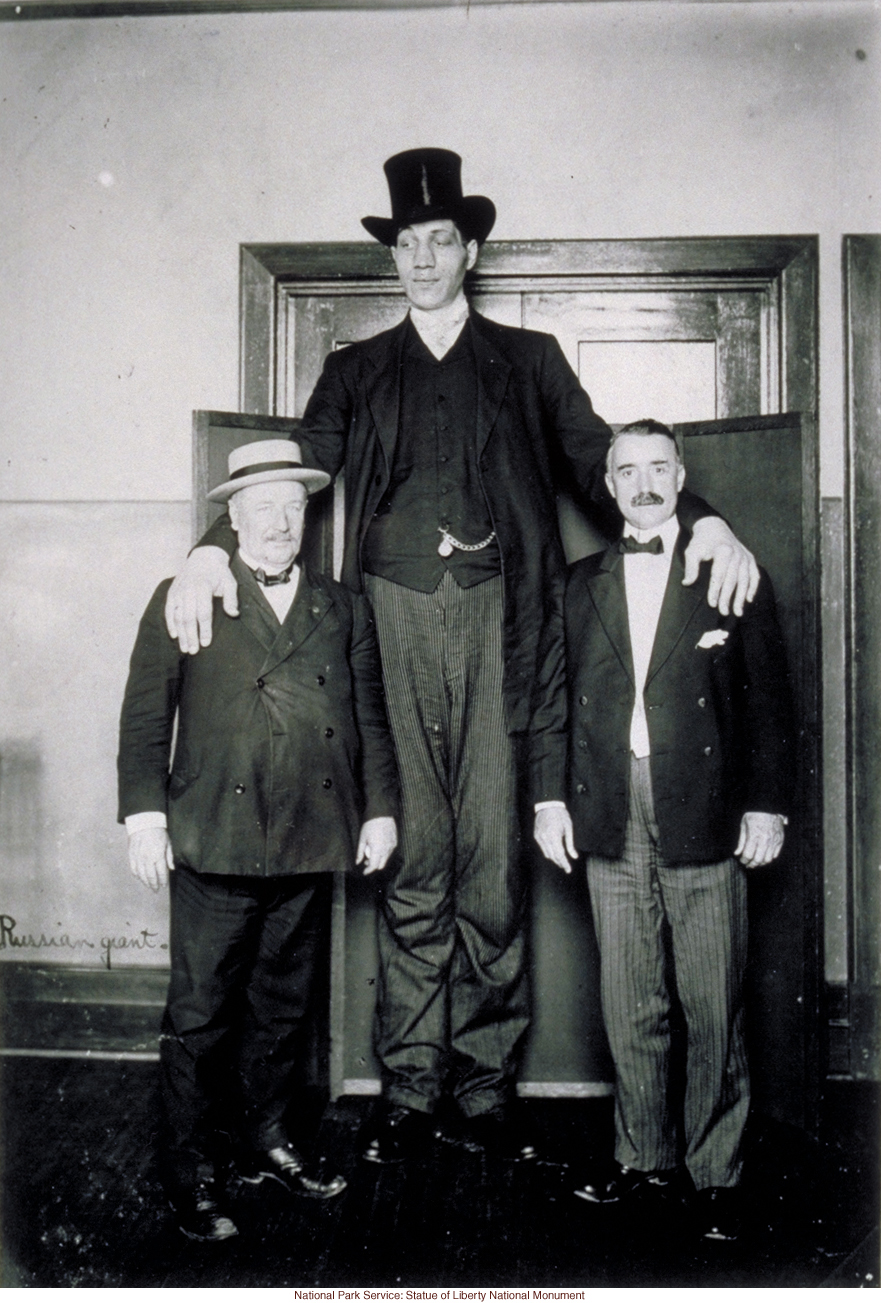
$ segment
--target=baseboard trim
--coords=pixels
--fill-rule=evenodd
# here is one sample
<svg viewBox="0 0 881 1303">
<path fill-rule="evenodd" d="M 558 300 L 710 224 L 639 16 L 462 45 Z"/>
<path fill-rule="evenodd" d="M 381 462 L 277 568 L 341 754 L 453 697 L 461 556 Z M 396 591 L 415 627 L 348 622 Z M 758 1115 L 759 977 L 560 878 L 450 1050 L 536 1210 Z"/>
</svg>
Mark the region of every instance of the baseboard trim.
<svg viewBox="0 0 881 1303">
<path fill-rule="evenodd" d="M 26 962 L 4 961 L 0 966 L 0 1053 L 9 1057 L 31 1056 L 42 1057 L 157 1059 L 160 1022 L 167 991 L 169 972 L 168 968 L 134 967 L 111 970 L 71 965 L 40 965 Z"/>
<path fill-rule="evenodd" d="M 29 1058 L 70 1059 L 112 1061 L 130 1061 L 159 1062 L 159 1052 L 112 1050 L 95 1050 L 91 1049 L 75 1050 L 64 1049 L 16 1048 L 0 1048 L 0 1058 Z"/>
</svg>

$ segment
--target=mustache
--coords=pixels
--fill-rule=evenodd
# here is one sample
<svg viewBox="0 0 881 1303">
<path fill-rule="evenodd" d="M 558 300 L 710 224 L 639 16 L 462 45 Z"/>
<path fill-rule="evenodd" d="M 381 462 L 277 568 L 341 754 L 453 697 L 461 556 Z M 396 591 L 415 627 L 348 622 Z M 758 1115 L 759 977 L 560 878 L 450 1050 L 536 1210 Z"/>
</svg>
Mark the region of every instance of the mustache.
<svg viewBox="0 0 881 1303">
<path fill-rule="evenodd" d="M 665 500 L 662 495 L 649 491 L 636 494 L 631 501 L 631 507 L 643 507 L 653 505 L 663 505 Z"/>
</svg>

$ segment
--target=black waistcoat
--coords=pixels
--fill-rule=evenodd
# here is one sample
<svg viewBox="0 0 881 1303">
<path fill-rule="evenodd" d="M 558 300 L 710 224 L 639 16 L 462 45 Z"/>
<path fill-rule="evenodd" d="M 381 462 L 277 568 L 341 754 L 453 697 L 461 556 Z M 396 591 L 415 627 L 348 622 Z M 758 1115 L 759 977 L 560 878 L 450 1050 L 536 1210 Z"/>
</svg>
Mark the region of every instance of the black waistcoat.
<svg viewBox="0 0 881 1303">
<path fill-rule="evenodd" d="M 462 587 L 470 587 L 500 573 L 500 556 L 496 541 L 472 554 L 456 549 L 448 559 L 438 555 L 441 524 L 462 543 L 479 543 L 494 530 L 479 479 L 476 448 L 477 379 L 470 323 L 466 324 L 450 351 L 438 362 L 423 342 L 410 322 L 403 348 L 399 429 L 390 482 L 367 531 L 362 553 L 364 570 L 416 590 L 432 592 L 448 568 Z"/>
</svg>

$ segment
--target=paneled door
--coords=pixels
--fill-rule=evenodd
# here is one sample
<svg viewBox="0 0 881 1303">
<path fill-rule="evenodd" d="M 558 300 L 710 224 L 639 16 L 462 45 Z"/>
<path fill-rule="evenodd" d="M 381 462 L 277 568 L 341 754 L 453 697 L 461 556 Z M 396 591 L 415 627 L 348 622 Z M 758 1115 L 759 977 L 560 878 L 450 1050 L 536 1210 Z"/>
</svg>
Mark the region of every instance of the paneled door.
<svg viewBox="0 0 881 1303">
<path fill-rule="evenodd" d="M 808 414 L 805 455 L 798 421 L 780 427 L 799 434 L 790 452 L 799 487 L 790 505 L 798 518 L 799 545 L 810 546 L 816 489 L 811 478 L 815 399 L 814 319 L 816 245 L 811 239 L 770 239 L 487 244 L 468 292 L 478 310 L 501 322 L 555 333 L 599 412 L 614 424 L 646 416 L 704 431 L 694 484 L 706 481 L 709 500 L 727 512 L 736 528 L 742 498 L 723 491 L 737 434 L 732 418 L 779 412 L 785 404 Z M 377 244 L 306 246 L 245 246 L 242 251 L 242 408 L 291 418 L 301 415 L 328 352 L 399 322 L 406 308 L 388 253 Z M 533 875 L 533 959 L 534 1019 L 518 1088 L 523 1095 L 580 1096 L 610 1093 L 612 1075 L 600 1017 L 595 946 L 585 886 L 577 875 L 567 878 L 536 857 Z M 334 909 L 331 1015 L 331 1084 L 333 1093 L 374 1093 L 380 1088 L 371 1038 L 376 968 L 373 883 L 351 877 L 337 887 Z M 770 925 L 794 933 L 800 973 L 793 1018 L 784 1027 L 789 1058 L 785 1090 L 776 1092 L 774 1070 L 762 1092 L 769 1110 L 799 1123 L 809 1111 L 813 1017 L 804 1002 L 814 1000 L 812 981 L 801 982 L 813 962 L 814 932 L 801 915 L 806 900 L 814 907 L 818 864 L 800 865 L 807 892 Z M 602 541 L 563 492 L 560 496 L 561 529 L 570 561 L 597 548 Z M 772 443 L 779 425 L 746 422 L 748 491 L 760 505 L 764 488 L 762 438 Z M 325 554 L 338 574 L 342 541 L 342 497 L 338 485 L 335 506 L 325 508 Z M 796 655 L 813 656 L 810 640 L 799 635 L 793 649 Z M 806 707 L 811 710 L 816 677 L 808 672 Z M 708 422 L 722 418 L 718 439 L 707 437 Z M 759 946 L 758 963 L 773 962 Z"/>
</svg>

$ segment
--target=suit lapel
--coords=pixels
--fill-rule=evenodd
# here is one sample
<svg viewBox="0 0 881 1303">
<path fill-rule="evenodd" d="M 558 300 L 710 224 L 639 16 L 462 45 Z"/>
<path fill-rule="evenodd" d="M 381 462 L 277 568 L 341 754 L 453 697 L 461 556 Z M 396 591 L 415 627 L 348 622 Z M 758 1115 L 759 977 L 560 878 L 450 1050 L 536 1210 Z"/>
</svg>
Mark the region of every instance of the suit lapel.
<svg viewBox="0 0 881 1303">
<path fill-rule="evenodd" d="M 372 355 L 373 372 L 365 381 L 365 395 L 388 466 L 392 465 L 398 435 L 403 349 L 409 322 L 406 316 L 398 327 L 383 337 Z"/>
<path fill-rule="evenodd" d="M 686 588 L 682 584 L 684 573 L 684 549 L 687 539 L 680 533 L 672 560 L 646 680 L 647 686 L 672 654 L 698 609 L 703 605 L 706 583 L 702 576 L 695 583 Z"/>
<path fill-rule="evenodd" d="M 603 628 L 631 683 L 635 682 L 624 579 L 623 558 L 615 544 L 605 552 L 599 571 L 588 580 L 588 589 Z"/>
<path fill-rule="evenodd" d="M 238 584 L 239 608 L 239 618 L 242 623 L 267 652 L 271 649 L 277 637 L 279 626 L 278 619 L 263 594 L 252 572 L 236 553 L 230 566 Z"/>
<path fill-rule="evenodd" d="M 288 658 L 317 628 L 332 605 L 332 601 L 321 588 L 313 585 L 306 569 L 302 567 L 296 595 L 287 616 L 281 624 L 249 568 L 235 555 L 232 568 L 239 585 L 240 621 L 261 645 L 265 654 L 260 673 L 265 675 Z"/>
<path fill-rule="evenodd" d="M 478 455 L 482 452 L 496 421 L 508 384 L 511 367 L 485 336 L 482 317 L 472 311 L 469 318 L 472 331 L 472 341 L 475 355 L 477 378 L 477 414 L 476 437 Z"/>
<path fill-rule="evenodd" d="M 267 674 L 288 658 L 314 633 L 333 605 L 332 599 L 320 588 L 313 585 L 307 570 L 302 567 L 296 596 L 283 623 L 279 626 L 277 620 L 274 640 L 270 646 L 261 672 Z"/>
</svg>

